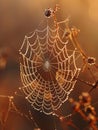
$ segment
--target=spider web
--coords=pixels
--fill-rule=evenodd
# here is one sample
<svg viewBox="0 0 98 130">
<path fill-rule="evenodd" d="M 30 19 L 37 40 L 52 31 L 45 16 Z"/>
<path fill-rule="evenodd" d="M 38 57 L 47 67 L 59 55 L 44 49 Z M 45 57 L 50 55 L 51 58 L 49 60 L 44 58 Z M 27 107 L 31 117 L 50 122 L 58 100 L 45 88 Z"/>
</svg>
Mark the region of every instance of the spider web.
<svg viewBox="0 0 98 130">
<path fill-rule="evenodd" d="M 28 35 L 25 36 L 23 43 L 20 49 L 21 58 L 20 67 L 20 71 L 21 79 L 23 86 L 22 88 L 21 88 L 26 96 L 26 98 L 33 108 L 48 115 L 53 113 L 55 110 L 59 109 L 62 104 L 63 103 L 68 100 L 69 95 L 74 88 L 75 85 L 77 80 L 75 79 L 79 76 L 80 70 L 80 68 L 78 68 L 76 62 L 80 55 L 74 46 L 66 38 L 62 38 L 64 35 L 65 31 L 61 28 L 59 24 L 56 28 L 55 24 L 49 27 L 48 21 L 44 28 L 40 27 L 33 32 Z"/>
</svg>

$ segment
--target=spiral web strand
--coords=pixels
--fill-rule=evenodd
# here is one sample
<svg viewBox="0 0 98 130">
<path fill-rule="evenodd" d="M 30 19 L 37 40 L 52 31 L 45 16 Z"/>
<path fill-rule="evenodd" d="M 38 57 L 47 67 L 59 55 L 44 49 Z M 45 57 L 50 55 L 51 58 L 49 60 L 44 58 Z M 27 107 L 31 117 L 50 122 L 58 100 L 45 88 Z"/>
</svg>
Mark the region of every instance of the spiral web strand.
<svg viewBox="0 0 98 130">
<path fill-rule="evenodd" d="M 69 95 L 74 88 L 75 84 L 77 80 L 75 79 L 79 76 L 80 70 L 81 69 L 77 67 L 76 62 L 76 61 L 80 55 L 81 54 L 76 52 L 79 52 L 73 47 L 72 51 L 67 48 L 71 43 L 66 39 L 63 40 L 62 37 L 64 33 L 60 27 L 60 25 L 56 28 L 54 24 L 52 27 L 47 24 L 46 27 L 42 29 L 36 29 L 32 34 L 28 35 L 25 36 L 23 43 L 20 49 L 21 60 L 20 65 L 20 73 L 23 86 L 22 88 L 21 88 L 26 96 L 26 98 L 33 108 L 48 115 L 53 113 L 55 110 L 59 109 L 62 104 L 63 103 L 68 100 Z"/>
</svg>

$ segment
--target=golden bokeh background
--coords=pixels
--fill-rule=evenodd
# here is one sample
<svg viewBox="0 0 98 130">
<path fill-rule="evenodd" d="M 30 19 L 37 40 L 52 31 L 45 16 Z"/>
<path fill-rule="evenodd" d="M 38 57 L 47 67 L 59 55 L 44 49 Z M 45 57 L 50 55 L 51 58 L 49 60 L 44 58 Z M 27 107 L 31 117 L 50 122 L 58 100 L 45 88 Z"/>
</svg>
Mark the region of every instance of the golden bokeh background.
<svg viewBox="0 0 98 130">
<path fill-rule="evenodd" d="M 20 80 L 19 67 L 19 53 L 18 51 L 23 41 L 25 34 L 34 30 L 38 25 L 44 18 L 44 10 L 49 7 L 49 8 L 53 8 L 58 3 L 61 9 L 58 12 L 59 19 L 63 20 L 67 17 L 70 16 L 70 25 L 76 27 L 80 29 L 79 39 L 81 46 L 87 54 L 88 56 L 92 56 L 96 58 L 97 64 L 98 62 L 98 0 L 27 0 L 29 1 L 23 0 L 0 0 L 0 57 L 1 59 L 0 62 L 4 61 L 2 62 L 7 65 L 3 68 L 1 64 L 0 73 L 0 94 L 9 95 L 13 95 L 14 91 L 16 90 L 22 85 Z M 29 124 L 29 122 L 24 119 L 23 121 L 20 117 L 14 115 L 12 115 L 9 119 L 6 130 L 30 130 L 32 129 Z M 47 117 L 37 113 L 35 115 L 40 117 L 35 119 L 41 120 L 37 123 L 42 126 L 43 130 L 54 130 L 52 126 L 52 124 L 51 117 L 45 118 Z M 77 98 L 81 92 L 81 91 L 85 91 L 89 90 L 89 87 L 81 83 L 77 83 L 77 85 L 75 89 L 71 95 L 72 96 Z M 97 89 L 92 92 L 93 102 L 95 104 L 98 100 L 98 91 Z M 62 107 L 64 113 L 67 114 L 67 109 L 69 109 L 66 105 L 66 104 Z M 50 120 L 49 128 L 47 124 L 45 126 L 43 120 L 47 120 L 45 119 Z M 89 77 L 88 80 L 93 81 L 89 78 L 91 78 L 87 72 L 85 76 L 85 77 Z M 14 126 L 13 124 L 12 126 L 12 118 L 15 116 Z M 98 116 L 98 105 L 96 105 L 96 111 Z M 98 76 L 98 75 L 96 71 L 94 72 L 96 76 L 97 78 Z M 21 123 L 17 123 L 18 118 L 19 119 Z M 59 127 L 58 125 L 58 129 L 61 130 Z M 2 59 L 3 56 L 4 59 Z M 21 104 L 21 102 L 18 103 Z M 19 102 L 19 97 L 18 100 Z"/>
</svg>

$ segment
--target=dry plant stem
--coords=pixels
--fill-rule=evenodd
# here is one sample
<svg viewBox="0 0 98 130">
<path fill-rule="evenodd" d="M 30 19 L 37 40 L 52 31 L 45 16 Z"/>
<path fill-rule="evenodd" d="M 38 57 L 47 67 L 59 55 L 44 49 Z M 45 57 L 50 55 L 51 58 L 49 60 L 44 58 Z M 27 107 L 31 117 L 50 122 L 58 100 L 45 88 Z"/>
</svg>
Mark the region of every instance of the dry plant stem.
<svg viewBox="0 0 98 130">
<path fill-rule="evenodd" d="M 97 119 L 98 121 L 97 117 L 94 118 L 96 119 L 92 121 L 89 125 L 92 129 L 93 127 L 93 130 L 98 130 L 98 128 L 96 124 L 97 124 Z"/>
<path fill-rule="evenodd" d="M 76 38 L 75 33 L 79 33 L 74 30 L 72 30 L 69 28 L 68 21 L 66 24 L 66 28 L 69 33 L 69 38 L 73 44 L 75 48 L 77 48 L 80 52 L 85 60 L 87 57 L 83 50 L 82 50 L 78 41 Z"/>
<path fill-rule="evenodd" d="M 98 129 L 94 124 L 90 124 L 90 125 L 93 129 L 94 130 L 98 130 Z"/>
<path fill-rule="evenodd" d="M 86 60 L 88 57 L 87 56 L 81 48 L 79 43 L 74 33 L 76 32 L 70 31 L 70 36 L 69 37 L 74 46 L 78 49 L 82 56 L 83 60 L 83 64 L 82 71 L 84 71 L 88 65 L 88 62 L 87 64 Z"/>
<path fill-rule="evenodd" d="M 23 117 L 24 116 L 27 119 L 31 121 L 33 121 L 34 125 L 32 124 L 33 127 L 35 126 L 35 127 L 38 127 L 37 123 L 35 122 L 34 118 L 32 117 L 31 112 L 29 111 L 29 114 L 26 115 L 27 114 L 21 113 L 17 108 L 15 105 L 13 101 L 13 99 L 14 97 L 13 96 L 0 95 L 0 98 L 8 98 L 9 100 L 8 101 L 10 102 L 8 103 L 8 109 L 7 109 L 6 115 L 4 116 L 4 119 L 0 118 L 0 123 L 1 123 L 1 130 L 6 130 L 6 123 L 9 115 L 9 112 L 11 112 L 12 111 L 12 112 L 16 112 L 18 114 Z M 13 110 L 13 111 L 12 110 Z"/>
<path fill-rule="evenodd" d="M 88 119 L 86 115 L 81 111 L 83 110 L 79 110 L 78 113 L 82 116 L 85 121 L 88 121 Z M 92 128 L 94 129 L 92 130 L 98 130 L 98 129 L 95 125 L 95 122 L 92 122 L 92 124 L 91 122 L 89 126 Z"/>
<path fill-rule="evenodd" d="M 77 112 L 83 117 L 83 119 L 87 121 L 88 120 L 86 115 L 82 112 L 83 111 L 79 109 Z"/>
<path fill-rule="evenodd" d="M 54 11 L 54 16 L 53 14 L 55 28 L 56 28 L 56 34 L 58 34 L 58 28 L 59 28 L 57 20 L 56 14 L 55 14 L 58 9 L 61 9 L 57 6 L 59 5 L 56 5 Z"/>
<path fill-rule="evenodd" d="M 2 130 L 5 130 L 6 122 L 7 121 L 10 109 L 11 108 L 12 96 L 10 96 L 0 95 L 0 97 L 7 98 L 9 99 L 8 109 L 3 121 L 1 118 L 1 124 Z"/>
<path fill-rule="evenodd" d="M 54 23 L 56 30 L 56 34 L 58 34 L 58 30 L 59 26 L 58 27 L 57 19 L 54 13 Z"/>
<path fill-rule="evenodd" d="M 97 117 L 94 122 L 93 120 L 89 125 L 89 128 L 92 128 L 92 130 L 98 130 L 97 126 L 95 125 L 97 120 Z M 84 120 L 88 122 L 88 118 L 87 117 L 82 111 L 82 110 L 79 109 L 77 112 L 81 115 L 81 118 L 82 116 Z M 77 125 L 73 125 L 75 124 L 71 121 L 70 121 L 66 124 L 70 126 L 71 126 L 77 130 L 79 129 L 75 126 Z M 86 130 L 85 128 L 84 130 Z"/>
<path fill-rule="evenodd" d="M 84 66 L 83 64 L 82 71 L 86 70 L 84 69 L 87 68 L 91 75 L 94 81 L 96 82 L 96 79 L 89 66 L 88 65 L 87 61 L 86 60 L 88 57 L 87 56 L 81 48 L 79 43 L 75 35 L 75 30 L 70 30 L 69 25 L 68 27 L 68 22 L 66 25 L 67 29 L 70 34 L 69 33 L 69 38 L 75 47 L 77 47 L 77 48 L 80 52 L 83 58 Z M 95 85 L 94 88 L 93 85 L 87 84 L 90 86 L 92 86 L 92 88 L 88 91 L 91 92 L 95 87 L 96 89 Z M 94 66 L 96 67 L 96 63 Z M 97 86 L 97 85 L 96 84 L 96 86 Z"/>
<path fill-rule="evenodd" d="M 92 76 L 92 77 L 94 80 L 95 81 L 96 81 L 95 77 L 92 72 L 89 66 L 88 67 L 88 62 L 87 64 L 86 60 L 88 57 L 81 48 L 79 43 L 74 33 L 76 32 L 74 31 L 69 32 L 71 33 L 70 36 L 70 40 L 71 40 L 74 45 L 75 43 L 76 48 L 77 47 L 81 54 L 83 58 L 84 63 L 83 68 L 83 72 L 86 67 L 87 67 L 87 68 Z"/>
<path fill-rule="evenodd" d="M 72 121 L 68 121 L 67 124 L 67 125 L 72 127 L 76 129 L 76 130 L 80 130 L 79 129 Z"/>
<path fill-rule="evenodd" d="M 79 43 L 74 33 L 76 33 L 72 30 L 71 32 L 70 39 L 73 43 L 74 45 L 75 43 L 75 45 L 79 50 L 83 57 L 83 59 L 87 59 L 87 56 L 81 48 Z"/>
<path fill-rule="evenodd" d="M 9 113 L 11 106 L 11 102 L 12 102 L 10 98 L 9 99 L 9 103 L 7 113 L 5 117 L 4 123 L 5 121 L 5 124 L 8 118 Z"/>
</svg>

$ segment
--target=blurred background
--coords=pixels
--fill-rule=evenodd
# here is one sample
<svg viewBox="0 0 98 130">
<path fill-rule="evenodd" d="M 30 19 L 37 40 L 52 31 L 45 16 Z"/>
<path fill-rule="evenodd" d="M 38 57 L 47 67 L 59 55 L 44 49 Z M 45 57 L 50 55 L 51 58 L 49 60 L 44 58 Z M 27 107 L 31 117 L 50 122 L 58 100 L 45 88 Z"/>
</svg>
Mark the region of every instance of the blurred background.
<svg viewBox="0 0 98 130">
<path fill-rule="evenodd" d="M 45 9 L 49 7 L 50 8 L 54 8 L 56 4 L 59 4 L 60 8 L 59 12 L 59 16 L 63 21 L 67 16 L 71 16 L 70 21 L 71 19 L 71 26 L 74 26 L 81 30 L 80 31 L 79 40 L 81 44 L 81 46 L 87 54 L 88 56 L 92 56 L 95 57 L 97 62 L 98 62 L 98 1 L 96 0 L 63 0 L 35 0 L 37 1 L 31 0 L 26 1 L 24 0 L 0 0 L 0 95 L 14 95 L 14 92 L 19 90 L 17 89 L 22 86 L 20 79 L 19 68 L 19 53 L 18 51 L 23 41 L 25 34 L 32 31 L 37 27 L 40 22 L 40 21 L 44 19 L 44 15 L 43 14 Z M 30 122 L 26 119 L 24 119 L 18 115 L 16 114 L 10 114 L 7 122 L 7 126 L 5 130 L 32 130 L 32 126 Z M 54 130 L 55 126 L 54 119 L 50 116 L 48 117 L 41 113 L 32 110 L 32 114 L 33 114 L 35 119 L 39 126 L 43 130 Z M 77 99 L 80 93 L 84 91 L 89 91 L 90 87 L 85 85 L 85 84 L 78 82 L 74 90 L 70 96 L 76 99 Z M 96 89 L 91 93 L 92 97 L 92 105 L 93 103 L 96 110 L 98 116 L 98 90 Z M 22 111 L 26 111 L 24 106 L 25 106 L 24 98 L 18 96 L 15 101 L 18 108 Z M 70 107 L 71 106 L 66 103 L 62 106 L 61 110 L 64 115 L 67 115 L 71 113 Z M 86 80 L 92 81 L 90 74 L 86 72 L 80 77 L 83 77 L 85 81 Z M 3 109 L 3 105 L 5 108 L 5 102 L 7 102 L 3 99 L 0 99 L 0 109 Z M 61 126 L 58 120 L 56 119 L 57 130 L 62 130 Z M 97 71 L 94 71 L 95 76 L 98 77 L 98 75 Z M 80 125 L 82 130 L 82 123 L 84 122 L 80 122 Z M 75 120 L 76 121 L 78 120 L 78 116 Z M 29 104 L 27 104 L 30 109 Z"/>
</svg>

